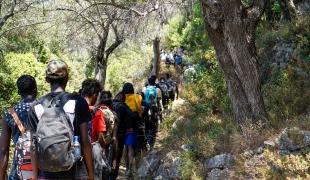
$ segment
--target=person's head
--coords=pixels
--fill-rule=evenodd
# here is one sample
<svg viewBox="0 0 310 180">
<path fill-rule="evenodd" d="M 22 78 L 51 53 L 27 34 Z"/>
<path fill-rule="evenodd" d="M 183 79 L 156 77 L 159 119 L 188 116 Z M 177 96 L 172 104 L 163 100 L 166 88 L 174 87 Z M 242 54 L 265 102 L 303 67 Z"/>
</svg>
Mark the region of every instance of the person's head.
<svg viewBox="0 0 310 180">
<path fill-rule="evenodd" d="M 168 72 L 166 75 L 167 80 L 168 79 L 170 78 L 170 74 Z"/>
<path fill-rule="evenodd" d="M 160 80 L 160 82 L 163 82 L 161 83 L 165 82 L 165 78 L 163 77 L 161 77 Z"/>
<path fill-rule="evenodd" d="M 100 94 L 100 98 L 99 100 L 100 104 L 103 104 L 109 107 L 110 109 L 112 106 L 112 93 L 109 91 L 102 91 Z"/>
<path fill-rule="evenodd" d="M 134 94 L 134 88 L 132 84 L 130 83 L 125 83 L 123 87 L 122 93 L 123 92 L 125 94 Z"/>
<path fill-rule="evenodd" d="M 17 79 L 16 83 L 18 90 L 18 94 L 22 97 L 31 96 L 36 97 L 37 93 L 37 86 L 35 78 L 29 75 L 22 75 Z"/>
<path fill-rule="evenodd" d="M 150 86 L 154 86 L 156 81 L 157 80 L 153 78 L 149 78 L 149 80 L 148 81 Z"/>
<path fill-rule="evenodd" d="M 89 100 L 90 105 L 94 105 L 96 102 L 100 92 L 102 89 L 102 88 L 98 80 L 92 79 L 88 79 L 82 82 L 81 95 Z"/>
<path fill-rule="evenodd" d="M 156 82 L 157 76 L 156 75 L 153 75 L 149 78 L 155 79 Z"/>
<path fill-rule="evenodd" d="M 46 81 L 52 85 L 58 84 L 58 85 L 63 87 L 65 89 L 66 86 L 68 81 L 68 68 L 67 64 L 63 61 L 59 59 L 55 60 L 52 60 L 48 63 L 46 71 Z"/>
<path fill-rule="evenodd" d="M 123 92 L 119 92 L 115 97 L 114 99 L 120 102 L 125 102 L 125 98 L 126 98 L 124 93 Z"/>
</svg>

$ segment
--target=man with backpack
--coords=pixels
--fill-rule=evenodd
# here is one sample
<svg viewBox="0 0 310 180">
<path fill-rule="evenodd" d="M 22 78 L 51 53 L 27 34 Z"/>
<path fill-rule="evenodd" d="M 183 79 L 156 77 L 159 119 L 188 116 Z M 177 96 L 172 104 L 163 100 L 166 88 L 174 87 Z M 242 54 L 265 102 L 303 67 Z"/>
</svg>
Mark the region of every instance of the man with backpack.
<svg viewBox="0 0 310 180">
<path fill-rule="evenodd" d="M 178 99 L 179 94 L 178 87 L 177 83 L 173 80 L 172 79 L 169 73 L 167 73 L 166 76 L 166 81 L 168 86 L 169 98 L 171 101 L 172 102 L 176 99 L 174 98 Z"/>
<path fill-rule="evenodd" d="M 169 109 L 168 108 L 169 100 L 169 91 L 168 86 L 166 82 L 164 77 L 161 77 L 158 86 L 159 84 L 159 87 L 162 93 L 162 105 L 165 110 Z"/>
<path fill-rule="evenodd" d="M 150 77 L 148 81 L 148 86 L 147 86 L 143 89 L 144 97 L 144 101 L 149 105 L 150 109 L 149 108 L 150 114 L 149 119 L 146 123 L 146 133 L 148 144 L 149 144 L 152 149 L 155 143 L 156 134 L 158 126 L 158 122 L 159 106 L 160 105 L 159 103 L 161 99 L 161 91 L 160 89 L 156 87 L 156 80 L 154 77 Z"/>
<path fill-rule="evenodd" d="M 0 179 L 5 179 L 9 157 L 10 139 L 12 138 L 13 142 L 15 146 L 15 151 L 10 174 L 8 179 L 12 180 L 25 179 L 30 179 L 32 176 L 32 167 L 30 155 L 30 146 L 31 142 L 30 133 L 25 130 L 25 124 L 28 120 L 28 111 L 31 103 L 35 100 L 37 93 L 37 87 L 35 79 L 29 75 L 23 75 L 17 79 L 17 83 L 18 93 L 21 97 L 21 101 L 12 108 L 9 109 L 4 112 L 4 117 L 2 125 L 2 131 L 0 139 L 1 144 L 0 149 Z"/>
<path fill-rule="evenodd" d="M 33 145 L 32 158 L 34 175 L 34 179 L 42 179 L 47 180 L 62 179 L 62 180 L 69 179 L 94 179 L 94 173 L 92 161 L 92 151 L 88 136 L 88 122 L 91 121 L 91 116 L 86 100 L 80 96 L 64 92 L 68 81 L 68 66 L 63 60 L 53 60 L 48 63 L 46 71 L 46 81 L 50 84 L 51 92 L 41 98 L 32 104 L 29 113 L 29 122 L 27 126 L 31 132 L 33 137 L 32 143 Z"/>
<path fill-rule="evenodd" d="M 89 134 L 91 138 L 93 155 L 93 159 L 95 179 L 109 179 L 111 172 L 111 158 L 109 158 L 109 154 L 112 150 L 111 146 L 112 144 L 112 137 L 114 125 L 115 120 L 114 115 L 110 108 L 103 104 L 103 102 L 98 98 L 100 93 L 102 89 L 100 82 L 94 79 L 88 79 L 83 81 L 82 85 L 81 94 L 87 102 L 92 115 L 92 120 L 89 125 Z M 101 97 L 106 96 L 107 92 L 103 91 L 100 96 Z M 100 102 L 96 105 L 95 105 L 97 101 Z"/>
</svg>

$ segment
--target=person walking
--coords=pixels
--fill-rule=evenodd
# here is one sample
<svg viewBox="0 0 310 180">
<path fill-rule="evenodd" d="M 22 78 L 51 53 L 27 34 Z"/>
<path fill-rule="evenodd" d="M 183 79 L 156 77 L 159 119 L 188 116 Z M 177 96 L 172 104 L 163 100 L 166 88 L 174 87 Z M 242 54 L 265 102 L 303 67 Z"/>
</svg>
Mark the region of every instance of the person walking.
<svg viewBox="0 0 310 180">
<path fill-rule="evenodd" d="M 31 139 L 30 135 L 25 128 L 25 124 L 29 121 L 28 114 L 29 109 L 31 104 L 35 99 L 37 95 L 37 85 L 35 80 L 33 76 L 27 75 L 23 75 L 18 78 L 16 83 L 19 95 L 21 96 L 21 101 L 12 108 L 5 110 L 4 115 L 2 126 L 2 132 L 0 138 L 0 179 L 6 179 L 6 174 L 8 163 L 9 158 L 10 140 L 12 139 L 13 143 L 15 146 L 14 157 L 12 161 L 11 171 L 8 177 L 9 180 L 29 179 L 33 177 L 31 159 L 29 158 Z M 19 158 L 24 158 L 24 161 L 23 161 Z"/>
<path fill-rule="evenodd" d="M 84 97 L 88 104 L 92 115 L 92 119 L 88 125 L 89 136 L 91 137 L 94 172 L 95 179 L 109 179 L 110 173 L 110 165 L 107 159 L 107 155 L 106 150 L 109 143 L 107 137 L 106 138 L 107 132 L 107 127 L 105 121 L 105 117 L 104 113 L 101 108 L 102 108 L 100 104 L 95 106 L 102 88 L 99 81 L 94 79 L 88 79 L 82 82 L 82 87 L 80 91 L 82 96 Z"/>
<path fill-rule="evenodd" d="M 142 99 L 141 95 L 135 94 L 133 85 L 130 83 L 125 83 L 122 91 L 125 95 L 125 102 L 126 104 L 134 114 L 134 118 L 131 122 L 130 128 L 127 128 L 125 138 L 125 150 L 126 158 L 125 156 L 126 164 L 126 175 L 130 177 L 133 175 L 133 171 L 135 154 L 135 150 L 137 143 L 138 123 L 138 122 L 142 120 L 143 109 L 142 108 Z"/>
<path fill-rule="evenodd" d="M 123 150 L 125 145 L 126 136 L 128 131 L 126 130 L 130 130 L 133 129 L 133 123 L 135 116 L 134 114 L 126 104 L 125 101 L 126 97 L 124 93 L 120 91 L 115 97 L 113 101 L 113 109 L 116 113 L 118 118 L 118 127 L 116 131 L 116 137 L 117 141 L 114 144 L 115 153 L 113 153 L 112 164 L 113 164 L 112 168 L 113 176 L 112 180 L 116 180 L 119 170 L 120 162 L 123 154 Z M 128 167 L 128 163 L 126 163 L 126 167 Z M 126 157 L 129 154 L 125 154 Z"/>
<path fill-rule="evenodd" d="M 83 97 L 65 92 L 65 90 L 69 77 L 67 64 L 61 60 L 50 60 L 47 66 L 46 73 L 46 81 L 50 84 L 51 92 L 40 98 L 40 99 L 33 103 L 29 111 L 29 122 L 26 127 L 30 130 L 33 137 L 32 146 L 33 144 L 33 150 L 31 154 L 34 174 L 34 179 L 44 180 L 67 179 L 94 179 L 94 174 L 91 145 L 88 136 L 88 122 L 91 121 L 91 115 L 86 101 Z"/>
</svg>

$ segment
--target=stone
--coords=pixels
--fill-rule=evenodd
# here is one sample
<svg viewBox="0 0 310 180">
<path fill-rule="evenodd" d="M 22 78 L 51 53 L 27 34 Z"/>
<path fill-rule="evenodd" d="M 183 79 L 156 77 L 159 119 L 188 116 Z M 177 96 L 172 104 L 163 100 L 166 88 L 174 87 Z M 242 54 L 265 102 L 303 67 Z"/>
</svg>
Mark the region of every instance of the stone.
<svg viewBox="0 0 310 180">
<path fill-rule="evenodd" d="M 172 151 L 168 153 L 167 154 L 163 159 L 156 173 L 155 174 L 154 179 L 161 180 L 171 179 L 178 180 L 176 179 L 181 179 L 181 175 L 180 170 L 182 164 L 182 160 L 180 157 L 180 152 L 176 151 Z"/>
<path fill-rule="evenodd" d="M 271 140 L 266 140 L 268 141 L 264 141 L 264 146 L 268 148 L 273 148 L 277 145 L 276 144 L 275 142 Z"/>
<path fill-rule="evenodd" d="M 255 153 L 255 152 L 251 150 L 247 150 L 242 154 L 247 157 L 252 157 Z"/>
<path fill-rule="evenodd" d="M 296 5 L 297 10 L 300 15 L 308 15 L 310 12 L 310 0 L 305 0 L 298 2 Z"/>
<path fill-rule="evenodd" d="M 226 180 L 230 179 L 230 175 L 232 172 L 228 169 L 226 168 L 222 170 L 218 169 L 212 169 L 208 174 L 206 180 Z"/>
<path fill-rule="evenodd" d="M 193 153 L 198 152 L 198 146 L 193 144 L 185 144 L 181 146 L 181 149 L 185 152 L 195 152 Z"/>
<path fill-rule="evenodd" d="M 257 153 L 258 155 L 263 153 L 264 152 L 264 148 L 262 147 L 260 147 L 256 149 L 255 151 L 256 155 Z"/>
<path fill-rule="evenodd" d="M 152 179 L 153 175 L 157 170 L 159 167 L 161 162 L 162 156 L 159 152 L 153 151 L 155 152 L 152 152 L 145 157 L 144 157 L 140 166 L 137 171 L 137 178 L 142 180 L 147 179 Z"/>
<path fill-rule="evenodd" d="M 299 128 L 293 127 L 295 128 L 288 128 L 284 129 L 280 135 L 277 139 L 278 149 L 279 147 L 280 152 L 286 154 L 292 152 L 298 151 L 302 149 L 303 148 L 310 146 L 310 131 L 300 130 Z"/>
<path fill-rule="evenodd" d="M 218 169 L 230 168 L 234 165 L 235 161 L 235 157 L 233 155 L 229 154 L 222 154 L 213 157 L 207 160 L 206 160 L 204 165 L 206 169 L 213 169 L 217 168 Z"/>
<path fill-rule="evenodd" d="M 185 118 L 182 116 L 181 116 L 177 118 L 174 122 L 172 126 L 173 129 L 176 129 L 181 122 L 185 121 Z"/>
</svg>

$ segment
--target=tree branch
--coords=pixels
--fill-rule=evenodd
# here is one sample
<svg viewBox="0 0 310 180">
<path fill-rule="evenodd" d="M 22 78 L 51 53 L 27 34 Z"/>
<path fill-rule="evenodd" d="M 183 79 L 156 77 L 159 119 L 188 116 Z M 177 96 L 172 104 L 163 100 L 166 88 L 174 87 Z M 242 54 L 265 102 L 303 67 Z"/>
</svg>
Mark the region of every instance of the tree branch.
<svg viewBox="0 0 310 180">
<path fill-rule="evenodd" d="M 110 6 L 116 7 L 116 8 L 130 11 L 134 13 L 138 16 L 143 16 L 143 17 L 150 13 L 159 9 L 159 3 L 157 0 L 154 6 L 150 9 L 146 11 L 142 12 L 141 12 L 138 10 L 134 8 L 124 5 L 115 3 L 114 1 L 111 2 L 104 2 L 94 3 L 92 4 L 88 7 L 86 8 L 91 8 L 93 6 L 97 6 L 101 5 Z"/>
<path fill-rule="evenodd" d="M 116 38 L 115 42 L 112 44 L 111 45 L 105 52 L 106 54 L 106 59 L 108 59 L 109 55 L 125 40 L 121 38 L 122 39 Z"/>
<path fill-rule="evenodd" d="M 32 26 L 43 24 L 50 22 L 52 22 L 55 20 L 50 20 L 52 21 L 47 21 L 37 22 L 29 24 L 18 26 L 13 27 L 7 30 L 6 30 L 0 34 L 0 38 L 1 37 L 7 33 L 13 30 L 14 30 L 27 27 Z"/>
<path fill-rule="evenodd" d="M 92 21 L 87 17 L 82 14 L 83 10 L 82 12 L 78 12 L 75 10 L 67 8 L 57 8 L 55 9 L 60 11 L 64 11 L 75 12 L 73 13 L 77 14 L 77 16 L 80 16 L 88 22 L 92 27 L 100 39 L 102 38 L 101 34 L 99 33 L 96 27 L 96 26 L 93 21 Z"/>
<path fill-rule="evenodd" d="M 12 17 L 14 15 L 14 11 L 17 3 L 16 4 L 16 0 L 12 0 L 12 4 L 9 11 L 6 15 L 3 16 L 5 17 L 0 18 L 0 29 L 2 29 L 2 28 L 8 19 Z"/>
</svg>

